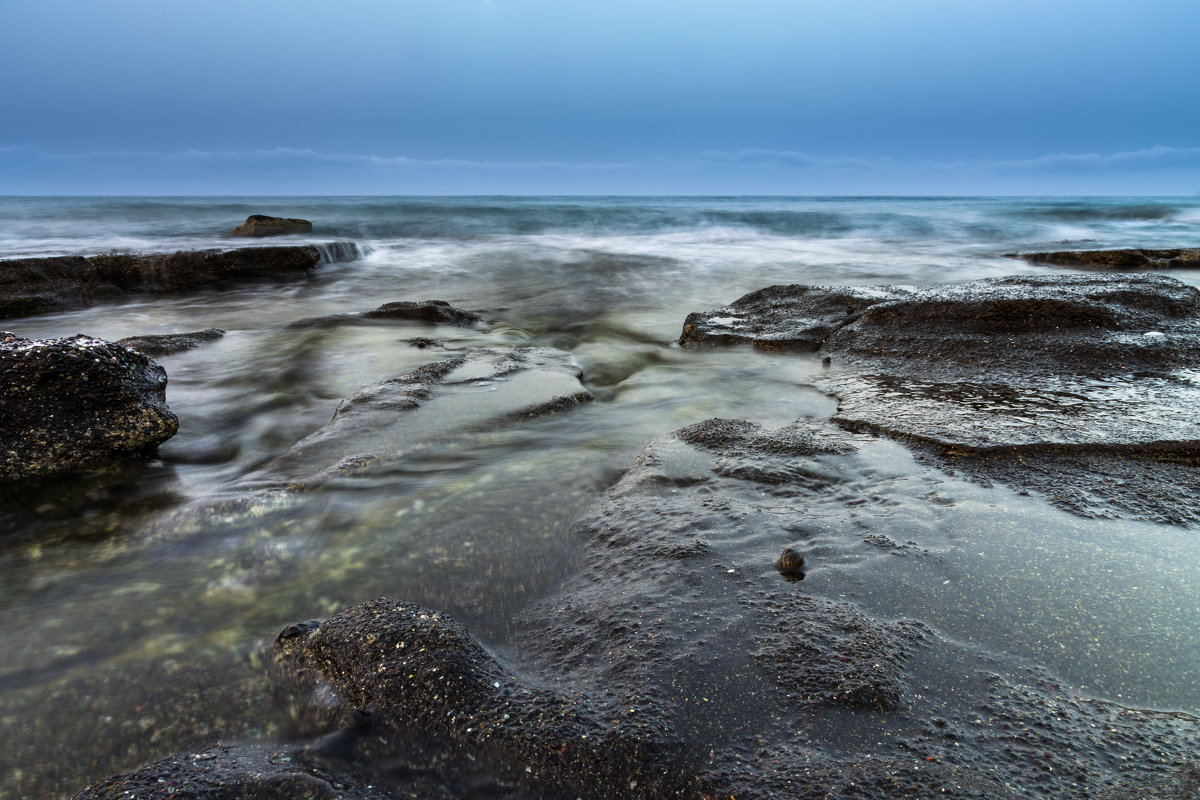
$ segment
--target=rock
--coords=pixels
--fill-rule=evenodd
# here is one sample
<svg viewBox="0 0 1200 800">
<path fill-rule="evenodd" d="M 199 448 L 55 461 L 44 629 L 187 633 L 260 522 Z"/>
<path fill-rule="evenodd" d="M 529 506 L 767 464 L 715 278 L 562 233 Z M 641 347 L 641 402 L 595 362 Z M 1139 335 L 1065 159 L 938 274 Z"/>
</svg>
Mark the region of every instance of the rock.
<svg viewBox="0 0 1200 800">
<path fill-rule="evenodd" d="M 836 421 L 851 429 L 885 434 L 931 450 L 955 467 L 1045 493 L 1063 508 L 1090 515 L 1102 507 L 1141 518 L 1200 524 L 1200 514 L 1177 502 L 1178 495 L 1200 489 L 1200 474 L 1190 466 L 1200 459 L 1200 388 L 1187 373 L 1200 357 L 1200 290 L 1159 275 L 1078 275 L 1008 277 L 931 288 L 879 288 L 876 300 L 851 314 L 840 308 L 846 289 L 778 286 L 746 297 L 772 299 L 769 304 L 744 299 L 710 314 L 689 316 L 693 329 L 680 340 L 682 345 L 731 341 L 713 335 L 713 319 L 739 314 L 740 343 L 817 342 L 816 352 L 836 368 L 821 384 L 840 399 Z M 1060 468 L 1069 463 L 1110 479 L 1090 482 Z"/>
<path fill-rule="evenodd" d="M 205 800 L 387 800 L 395 796 L 384 789 L 360 785 L 348 785 L 316 766 L 304 763 L 292 748 L 257 745 L 233 745 L 214 743 L 191 752 L 184 752 L 156 762 L 130 773 L 115 776 L 92 784 L 74 796 L 74 800 L 126 800 L 131 797 L 150 799 Z M 453 795 L 430 792 L 419 796 L 450 799 Z"/>
<path fill-rule="evenodd" d="M 147 356 L 120 345 L 82 335 L 54 340 L 30 340 L 2 332 L 0 344 L 0 394 L 4 399 L 4 413 L 0 421 L 0 482 L 82 469 L 118 458 L 143 454 L 177 433 L 178 422 L 165 403 L 166 372 Z"/>
<path fill-rule="evenodd" d="M 457 754 L 456 763 L 444 762 L 447 783 L 462 784 L 464 768 L 489 771 L 498 785 L 529 787 L 536 796 L 647 798 L 674 796 L 691 788 L 691 781 L 680 775 L 669 757 L 676 747 L 674 743 L 623 735 L 592 714 L 587 701 L 530 685 L 502 665 L 449 616 L 416 605 L 383 598 L 343 611 L 315 628 L 301 627 L 276 639 L 276 658 L 285 665 L 280 674 L 316 671 L 309 683 L 324 683 L 332 693 L 370 718 L 371 735 L 340 737 L 336 756 L 364 771 L 408 747 L 408 740 L 424 738 Z"/>
<path fill-rule="evenodd" d="M 224 330 L 212 328 L 201 331 L 186 333 L 146 335 L 120 339 L 116 342 L 149 356 L 159 356 L 175 354 L 197 348 L 205 343 L 219 339 L 226 334 Z"/>
<path fill-rule="evenodd" d="M 1006 254 L 1005 257 L 1021 259 L 1034 263 L 1085 269 L 1128 271 L 1183 268 L 1188 269 L 1200 269 L 1200 248 L 1181 248 L 1177 249 L 1126 249 L 1087 251 L 1061 251 L 1020 254 Z"/>
<path fill-rule="evenodd" d="M 376 320 L 407 320 L 464 327 L 471 327 L 482 320 L 478 314 L 457 308 L 444 301 L 436 300 L 427 301 L 399 301 L 385 304 L 374 310 L 357 314 L 337 314 L 299 320 L 290 324 L 288 328 L 325 328 Z"/>
<path fill-rule="evenodd" d="M 402 301 L 385 304 L 374 310 L 363 314 L 364 319 L 394 319 L 415 320 L 433 323 L 468 327 L 480 321 L 480 317 L 475 313 L 455 308 L 445 301 L 432 300 L 414 302 Z"/>
<path fill-rule="evenodd" d="M 696 349 L 735 345 L 752 345 L 760 349 L 815 352 L 835 329 L 856 319 L 861 312 L 872 305 L 907 294 L 905 289 L 892 287 L 855 287 L 835 288 L 788 285 L 770 287 L 746 295 L 729 305 L 710 312 L 688 314 L 678 344 L 683 348 Z"/>
<path fill-rule="evenodd" d="M 139 293 L 178 293 L 255 279 L 293 279 L 307 276 L 322 263 L 351 260 L 359 255 L 355 244 L 334 242 L 327 245 L 277 246 L 151 254 L 115 254 L 0 260 L 0 318 L 33 314 L 83 307 L 93 303 Z"/>
<path fill-rule="evenodd" d="M 251 481 L 268 476 L 284 476 L 294 487 L 340 475 L 362 474 L 394 463 L 399 457 L 410 457 L 449 436 L 490 429 L 519 420 L 550 414 L 594 399 L 580 381 L 580 372 L 565 353 L 545 348 L 479 349 L 445 360 L 427 364 L 401 376 L 373 385 L 342 401 L 329 424 L 297 443 Z"/>
<path fill-rule="evenodd" d="M 292 218 L 284 218 L 261 215 L 250 215 L 245 222 L 230 231 L 230 236 L 241 237 L 264 237 L 311 232 L 313 228 L 310 221 Z"/>
</svg>

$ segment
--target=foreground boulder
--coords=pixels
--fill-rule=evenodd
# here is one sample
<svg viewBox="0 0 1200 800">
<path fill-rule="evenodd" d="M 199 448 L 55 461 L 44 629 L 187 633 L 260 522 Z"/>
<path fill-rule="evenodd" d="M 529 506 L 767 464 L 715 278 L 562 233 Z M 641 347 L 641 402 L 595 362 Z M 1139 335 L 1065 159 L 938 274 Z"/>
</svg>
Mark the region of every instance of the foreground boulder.
<svg viewBox="0 0 1200 800">
<path fill-rule="evenodd" d="M 1018 254 L 1006 254 L 1006 257 L 1022 259 L 1032 263 L 1087 269 L 1126 271 L 1169 269 L 1200 269 L 1200 248 L 1179 248 L 1175 249 L 1126 249 L 1083 251 L 1059 251 Z"/>
<path fill-rule="evenodd" d="M 312 232 L 312 224 L 309 220 L 275 217 L 263 215 L 251 215 L 243 223 L 232 230 L 229 235 L 237 237 L 263 237 Z"/>
<path fill-rule="evenodd" d="M 822 385 L 840 398 L 837 420 L 851 429 L 886 434 L 930 450 L 986 478 L 997 478 L 1045 493 L 1064 508 L 1090 515 L 1125 515 L 1178 524 L 1200 524 L 1200 512 L 1177 499 L 1200 489 L 1200 475 L 1192 466 L 1200 456 L 1200 389 L 1189 373 L 1200 358 L 1200 290 L 1161 275 L 1080 275 L 1001 278 L 926 288 L 888 287 L 853 289 L 796 286 L 767 288 L 710 313 L 689 315 L 679 345 L 691 348 L 743 343 L 764 348 L 784 347 L 822 354 L 834 368 Z"/>
<path fill-rule="evenodd" d="M 4 412 L 0 419 L 0 482 L 75 470 L 150 450 L 176 433 L 179 421 L 165 405 L 166 372 L 145 355 L 120 345 L 82 335 L 54 340 L 30 340 L 0 331 L 0 391 Z"/>
<path fill-rule="evenodd" d="M 358 255 L 357 247 L 349 243 L 332 243 L 328 245 L 280 246 L 219 249 L 152 254 L 109 254 L 90 256 L 69 256 L 0 260 L 0 318 L 27 315 L 83 307 L 93 303 L 139 293 L 175 293 L 255 279 L 294 279 L 306 276 L 323 263 L 351 260 Z"/>
</svg>

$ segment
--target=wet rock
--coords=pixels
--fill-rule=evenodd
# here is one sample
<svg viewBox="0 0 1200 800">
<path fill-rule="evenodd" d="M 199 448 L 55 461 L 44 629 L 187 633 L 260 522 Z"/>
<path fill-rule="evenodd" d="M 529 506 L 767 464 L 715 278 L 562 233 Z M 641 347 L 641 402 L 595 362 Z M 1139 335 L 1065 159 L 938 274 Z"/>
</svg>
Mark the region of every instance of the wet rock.
<svg viewBox="0 0 1200 800">
<path fill-rule="evenodd" d="M 1200 248 L 1178 248 L 1174 249 L 1127 249 L 1084 251 L 1061 251 L 1018 254 L 1006 254 L 1006 257 L 1021 259 L 1034 263 L 1095 270 L 1130 271 L 1166 269 L 1200 269 Z"/>
<path fill-rule="evenodd" d="M 260 745 L 234 745 L 215 743 L 192 752 L 183 752 L 131 772 L 97 782 L 75 795 L 75 800 L 124 800 L 128 798 L 194 800 L 386 800 L 395 796 L 391 792 L 361 784 L 350 784 L 313 765 L 304 763 L 293 749 Z M 435 790 L 420 796 L 453 798 L 448 791 L 440 795 Z"/>
<path fill-rule="evenodd" d="M 752 345 L 760 349 L 814 352 L 820 348 L 831 332 L 856 319 L 863 310 L 875 304 L 906 295 L 907 290 L 899 287 L 855 287 L 831 288 L 800 285 L 780 285 L 753 292 L 720 309 L 688 314 L 678 344 L 690 350 L 735 345 Z"/>
<path fill-rule="evenodd" d="M 82 335 L 54 340 L 31 340 L 0 332 L 0 394 L 4 399 L 4 413 L 0 421 L 0 482 L 77 470 L 119 458 L 144 454 L 175 434 L 179 423 L 165 403 L 166 372 L 146 356 L 120 345 Z"/>
<path fill-rule="evenodd" d="M 898 290 L 886 286 L 878 291 L 886 297 L 851 315 L 814 317 L 812 310 L 843 301 L 845 290 L 778 286 L 763 292 L 774 301 L 763 317 L 752 316 L 752 305 L 739 302 L 712 314 L 743 313 L 742 327 L 754 331 L 754 341 L 820 339 L 817 354 L 829 360 L 832 372 L 820 384 L 840 399 L 837 421 L 852 430 L 885 434 L 931 450 L 965 472 L 1011 480 L 1016 486 L 1044 493 L 1069 511 L 1108 506 L 1149 519 L 1193 519 L 1194 514 L 1180 514 L 1177 497 L 1196 488 L 1194 465 L 1200 457 L 1200 385 L 1191 372 L 1200 355 L 1200 290 L 1161 275 L 1063 275 L 1001 278 L 948 286 Z M 1114 480 L 1101 483 L 1063 472 L 1065 464 L 1092 464 Z"/>
<path fill-rule="evenodd" d="M 121 339 L 117 343 L 131 348 L 149 356 L 159 356 L 175 354 L 197 348 L 206 343 L 217 340 L 226 334 L 224 330 L 212 328 L 204 330 L 186 333 L 143 335 Z"/>
<path fill-rule="evenodd" d="M 675 796 L 691 787 L 668 757 L 677 746 L 671 742 L 625 736 L 594 715 L 585 699 L 531 686 L 498 662 L 451 617 L 412 604 L 382 598 L 341 612 L 312 630 L 300 630 L 277 640 L 277 660 L 293 665 L 292 673 L 317 670 L 318 679 L 346 703 L 369 717 L 371 736 L 356 737 L 350 732 L 338 738 L 336 758 L 369 770 L 369 764 L 385 764 L 412 739 L 428 738 L 444 751 L 452 750 L 458 757 L 442 765 L 452 786 L 464 782 L 464 770 L 486 770 L 496 785 L 533 788 L 535 796 L 642 798 Z"/>
<path fill-rule="evenodd" d="M 77 308 L 134 294 L 176 293 L 256 279 L 292 279 L 305 277 L 321 264 L 358 258 L 358 248 L 351 243 L 335 243 L 326 245 L 278 246 L 219 249 L 152 254 L 112 254 L 0 260 L 0 318 Z"/>
<path fill-rule="evenodd" d="M 362 315 L 368 319 L 397 319 L 412 320 L 468 327 L 480 321 L 480 317 L 472 312 L 455 308 L 445 301 L 431 300 L 414 302 L 404 301 L 388 303 Z"/>
<path fill-rule="evenodd" d="M 330 423 L 299 442 L 267 468 L 264 475 L 282 475 L 295 482 L 303 483 L 376 470 L 450 437 L 561 411 L 592 400 L 592 395 L 582 386 L 579 369 L 562 353 L 544 348 L 521 348 L 509 350 L 481 349 L 423 366 L 401 376 L 371 386 L 343 400 Z"/>
<path fill-rule="evenodd" d="M 404 320 L 464 327 L 471 327 L 481 321 L 481 317 L 476 313 L 456 308 L 445 301 L 435 300 L 427 301 L 399 301 L 385 304 L 372 311 L 356 314 L 339 314 L 300 320 L 289 324 L 290 328 L 324 328 L 375 320 Z"/>
<path fill-rule="evenodd" d="M 311 221 L 300 219 L 275 217 L 263 215 L 250 215 L 245 222 L 230 231 L 230 236 L 241 237 L 264 237 L 312 232 L 313 227 Z"/>
</svg>

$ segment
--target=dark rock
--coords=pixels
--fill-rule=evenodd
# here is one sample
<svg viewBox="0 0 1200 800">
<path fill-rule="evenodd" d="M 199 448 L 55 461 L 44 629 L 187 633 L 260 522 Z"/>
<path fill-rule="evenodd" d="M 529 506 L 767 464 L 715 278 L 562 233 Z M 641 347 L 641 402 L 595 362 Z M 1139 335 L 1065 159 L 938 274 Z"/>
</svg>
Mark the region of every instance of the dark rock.
<svg viewBox="0 0 1200 800">
<path fill-rule="evenodd" d="M 412 302 L 402 301 L 389 303 L 362 315 L 368 319 L 394 319 L 415 320 L 433 323 L 468 327 L 480 321 L 480 317 L 472 312 L 455 308 L 446 302 L 438 300 Z"/>
<path fill-rule="evenodd" d="M 304 763 L 294 749 L 256 745 L 234 745 L 215 743 L 192 752 L 180 753 L 131 772 L 99 781 L 75 795 L 74 800 L 127 800 L 132 797 L 148 800 L 335 800 L 388 800 L 395 796 L 386 790 L 365 785 L 349 785 L 316 766 Z M 420 795 L 432 798 L 454 796 L 448 793 L 442 794 L 432 793 Z"/>
<path fill-rule="evenodd" d="M 4 399 L 4 413 L 0 421 L 0 482 L 81 469 L 118 458 L 143 454 L 177 433 L 178 421 L 165 404 L 166 372 L 146 356 L 120 345 L 82 335 L 54 340 L 31 340 L 4 333 L 0 342 L 0 394 Z"/>
<path fill-rule="evenodd" d="M 313 228 L 311 221 L 292 218 L 284 218 L 261 215 L 251 215 L 242 224 L 230 231 L 230 236 L 241 237 L 264 237 L 311 232 Z"/>
<path fill-rule="evenodd" d="M 1160 269 L 1200 269 L 1200 248 L 1185 248 L 1180 249 L 1126 249 L 1087 251 L 1062 251 L 1019 254 L 1006 254 L 1006 257 L 1022 259 L 1034 263 L 1085 269 L 1123 271 L 1134 271 Z"/>
<path fill-rule="evenodd" d="M 755 316 L 757 304 L 739 302 L 708 315 L 692 315 L 694 330 L 710 330 L 710 317 L 736 312 L 753 342 L 820 341 L 817 354 L 830 360 L 831 371 L 821 384 L 840 398 L 836 421 L 854 430 L 887 434 L 933 450 L 967 472 L 1013 480 L 1018 486 L 1046 493 L 1070 511 L 1112 506 L 1149 519 L 1185 519 L 1195 525 L 1200 515 L 1179 513 L 1178 493 L 1193 491 L 1199 480 L 1190 465 L 1200 460 L 1200 389 L 1187 373 L 1200 358 L 1200 290 L 1158 275 L 1064 275 L 1003 278 L 919 289 L 880 288 L 881 299 L 851 315 L 836 311 L 846 290 L 779 286 L 748 296 L 773 298 L 763 316 Z M 1115 480 L 1090 482 L 1063 472 L 1066 457 L 1075 465 L 1090 463 Z M 815 317 L 814 307 L 830 313 Z"/>
<path fill-rule="evenodd" d="M 443 767 L 459 772 L 445 777 L 450 784 L 462 783 L 464 765 L 474 771 L 486 766 L 500 785 L 531 787 L 538 796 L 644 798 L 673 796 L 692 788 L 668 758 L 675 744 L 620 735 L 592 713 L 587 701 L 528 685 L 490 655 L 449 616 L 409 603 L 380 599 L 341 612 L 312 631 L 277 639 L 277 660 L 291 665 L 293 675 L 311 669 L 345 703 L 370 717 L 373 735 L 338 740 L 339 759 L 351 756 L 359 765 L 384 763 L 399 750 L 408 739 L 426 737 L 460 756 Z"/>
<path fill-rule="evenodd" d="M 222 250 L 183 251 L 163 254 L 107 254 L 88 257 L 72 256 L 0 260 L 0 317 L 10 317 L 82 307 L 97 302 L 140 293 L 175 293 L 255 279 L 283 279 L 305 277 L 321 263 L 357 258 L 357 247 L 347 242 L 324 245 L 252 247 Z"/>
<path fill-rule="evenodd" d="M 377 320 L 404 320 L 464 327 L 471 327 L 482 320 L 478 314 L 457 308 L 444 301 L 431 300 L 429 301 L 399 301 L 385 304 L 372 311 L 355 314 L 339 314 L 299 320 L 290 324 L 289 328 L 326 328 Z"/>
<path fill-rule="evenodd" d="M 116 343 L 126 346 L 150 356 L 158 356 L 169 355 L 187 351 L 199 347 L 205 343 L 219 339 L 226 334 L 224 330 L 212 328 L 200 331 L 185 333 L 148 335 L 123 338 Z"/>
<path fill-rule="evenodd" d="M 678 343 L 684 348 L 695 349 L 734 345 L 752 345 L 760 349 L 816 352 L 832 331 L 856 319 L 863 310 L 875 304 L 905 295 L 907 290 L 895 287 L 857 287 L 829 288 L 798 285 L 769 287 L 746 295 L 727 306 L 708 312 L 688 314 Z"/>
<path fill-rule="evenodd" d="M 282 475 L 299 484 L 386 467 L 402 456 L 410 456 L 449 436 L 487 429 L 515 421 L 554 413 L 594 399 L 580 381 L 580 370 L 561 353 L 545 348 L 522 348 L 510 350 L 482 349 L 417 368 L 402 376 L 381 382 L 343 400 L 329 424 L 302 440 L 265 469 L 267 475 Z"/>
</svg>

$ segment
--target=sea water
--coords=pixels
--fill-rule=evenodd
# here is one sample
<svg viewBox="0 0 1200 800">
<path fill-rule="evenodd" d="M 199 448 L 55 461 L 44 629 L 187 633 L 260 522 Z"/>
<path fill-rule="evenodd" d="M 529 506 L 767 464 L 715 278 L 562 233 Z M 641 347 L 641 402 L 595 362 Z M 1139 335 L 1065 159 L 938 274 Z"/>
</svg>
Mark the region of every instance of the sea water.
<svg viewBox="0 0 1200 800">
<path fill-rule="evenodd" d="M 694 353 L 673 346 L 687 312 L 713 309 L 770 284 L 911 285 L 1056 271 L 1005 257 L 1014 252 L 1200 245 L 1200 198 L 560 198 L 191 197 L 187 198 L 0 198 L 0 258 L 112 252 L 157 252 L 255 244 L 224 235 L 251 213 L 310 219 L 314 232 L 270 243 L 356 242 L 361 258 L 323 266 L 307 281 L 252 283 L 173 296 L 143 296 L 80 310 L 2 321 L 0 327 L 31 339 L 84 333 L 105 338 L 222 328 L 226 336 L 195 350 L 158 359 L 170 374 L 167 399 L 181 426 L 152 462 L 106 476 L 65 479 L 0 508 L 0 725 L 11 746 L 0 758 L 0 782 L 14 792 L 69 792 L 91 779 L 163 754 L 204 735 L 273 736 L 275 730 L 202 698 L 245 677 L 227 666 L 231 652 L 252 666 L 258 648 L 284 626 L 384 594 L 446 610 L 502 655 L 517 615 L 586 564 L 572 521 L 626 470 L 647 440 L 712 416 L 749 419 L 769 426 L 831 417 L 837 401 L 812 387 L 821 367 L 812 358 L 743 351 Z M 1084 519 L 1058 510 L 1043 498 L 964 481 L 917 462 L 901 445 L 878 439 L 863 443 L 863 497 L 887 497 L 889 510 L 873 517 L 880 529 L 928 528 L 937 556 L 810 576 L 812 591 L 836 592 L 871 612 L 920 618 L 961 644 L 1044 666 L 1086 694 L 1139 706 L 1200 712 L 1200 547 L 1193 531 L 1136 521 Z M 498 431 L 468 432 L 370 477 L 341 479 L 321 492 L 295 497 L 249 492 L 244 481 L 274 457 L 327 422 L 344 396 L 439 357 L 476 347 L 535 346 L 562 349 L 578 364 L 596 403 Z M 324 315 L 367 311 L 385 302 L 428 298 L 480 312 L 487 322 L 471 330 L 416 323 L 292 329 L 291 322 Z M 166 662 L 188 677 L 172 687 L 143 677 Z M 173 729 L 167 706 L 192 702 L 188 730 Z M 440 350 L 413 348 L 413 336 L 436 337 Z M 1178 271 L 1175 278 L 1200 286 L 1200 271 Z"/>
</svg>

